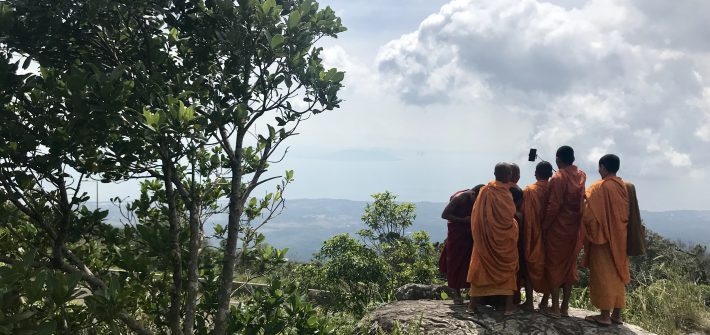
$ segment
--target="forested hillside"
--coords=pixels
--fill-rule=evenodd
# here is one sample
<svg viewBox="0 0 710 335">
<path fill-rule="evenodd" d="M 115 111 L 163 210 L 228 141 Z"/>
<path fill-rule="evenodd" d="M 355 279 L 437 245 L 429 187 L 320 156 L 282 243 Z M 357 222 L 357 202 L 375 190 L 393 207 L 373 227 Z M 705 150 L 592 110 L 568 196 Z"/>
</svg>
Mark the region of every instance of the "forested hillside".
<svg viewBox="0 0 710 335">
<path fill-rule="evenodd" d="M 368 202 L 337 199 L 287 199 L 283 212 L 261 230 L 267 238 L 269 243 L 280 248 L 289 248 L 289 259 L 300 261 L 308 261 L 317 250 L 322 242 L 332 236 L 345 233 L 354 234 L 361 228 L 362 210 Z M 710 246 L 710 211 L 668 211 L 662 212 L 642 211 L 642 217 L 646 226 L 669 240 Z M 416 216 L 411 231 L 425 230 L 430 236 L 432 241 L 443 241 L 446 234 L 446 223 L 440 216 L 446 203 L 426 202 L 413 202 L 416 206 Z M 102 202 L 99 206 L 109 209 L 108 221 L 119 226 L 122 218 L 119 209 L 110 202 Z M 212 231 L 212 225 L 217 224 L 224 225 L 228 218 L 224 213 L 213 216 L 206 226 L 207 231 Z M 94 204 L 88 203 L 88 208 L 94 208 Z"/>
</svg>

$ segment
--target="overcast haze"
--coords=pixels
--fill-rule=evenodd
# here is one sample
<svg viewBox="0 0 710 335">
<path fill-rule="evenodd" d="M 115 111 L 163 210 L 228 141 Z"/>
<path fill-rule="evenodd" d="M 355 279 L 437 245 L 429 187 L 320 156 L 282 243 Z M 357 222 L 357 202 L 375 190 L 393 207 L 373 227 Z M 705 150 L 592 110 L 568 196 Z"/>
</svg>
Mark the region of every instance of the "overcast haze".
<svg viewBox="0 0 710 335">
<path fill-rule="evenodd" d="M 523 169 L 521 184 L 532 183 L 534 164 L 526 162 L 528 148 L 537 147 L 542 157 L 553 161 L 556 147 L 567 144 L 575 148 L 579 165 L 592 181 L 597 179 L 596 162 L 603 153 L 616 153 L 622 158 L 621 176 L 636 183 L 643 210 L 710 209 L 710 149 L 710 29 L 710 1 L 625 0 L 605 1 L 465 0 L 390 0 L 386 1 L 330 0 L 319 3 L 333 7 L 349 30 L 336 40 L 323 41 L 326 64 L 347 71 L 341 109 L 321 114 L 302 124 L 301 134 L 292 140 L 290 153 L 277 169 L 295 169 L 296 182 L 287 192 L 287 198 L 335 198 L 365 200 L 373 193 L 389 189 L 407 201 L 444 201 L 454 191 L 491 180 L 493 165 L 499 161 L 517 162 Z M 106 192 L 124 195 L 130 187 L 125 185 L 106 188 Z"/>
</svg>

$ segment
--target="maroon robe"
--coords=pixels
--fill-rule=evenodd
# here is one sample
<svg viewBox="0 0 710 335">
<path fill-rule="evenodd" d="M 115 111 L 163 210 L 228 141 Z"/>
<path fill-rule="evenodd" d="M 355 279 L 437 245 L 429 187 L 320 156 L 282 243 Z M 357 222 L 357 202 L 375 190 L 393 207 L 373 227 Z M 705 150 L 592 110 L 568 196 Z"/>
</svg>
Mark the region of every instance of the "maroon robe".
<svg viewBox="0 0 710 335">
<path fill-rule="evenodd" d="M 448 230 L 447 237 L 440 261 L 440 270 L 446 273 L 448 285 L 451 288 L 458 289 L 469 288 L 467 277 L 473 245 L 473 241 L 470 223 L 466 224 L 451 222 L 447 223 Z M 456 216 L 463 217 L 469 216 L 472 210 L 473 202 L 466 201 L 456 208 L 454 213 Z M 451 196 L 450 200 L 452 200 L 466 191 L 459 191 Z"/>
<path fill-rule="evenodd" d="M 542 227 L 545 250 L 545 277 L 550 289 L 556 288 L 566 284 L 575 284 L 579 278 L 577 267 L 577 257 L 581 248 L 579 240 L 584 230 L 580 230 L 584 200 L 586 174 L 575 166 L 571 165 L 556 172 L 548 183 L 548 202 Z"/>
</svg>

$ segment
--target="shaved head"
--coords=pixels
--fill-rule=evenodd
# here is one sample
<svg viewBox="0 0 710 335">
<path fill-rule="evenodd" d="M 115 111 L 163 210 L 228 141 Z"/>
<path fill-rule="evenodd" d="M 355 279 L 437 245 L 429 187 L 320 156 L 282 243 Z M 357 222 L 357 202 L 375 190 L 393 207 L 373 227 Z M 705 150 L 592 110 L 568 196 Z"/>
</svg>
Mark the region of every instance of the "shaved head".
<svg viewBox="0 0 710 335">
<path fill-rule="evenodd" d="M 472 192 L 477 193 L 479 192 L 481 188 L 485 186 L 484 184 L 480 184 L 478 185 L 477 185 L 471 189 Z"/>
<path fill-rule="evenodd" d="M 544 161 L 537 164 L 535 172 L 535 177 L 539 180 L 548 180 L 553 174 L 553 170 L 552 165 L 548 162 Z"/>
<path fill-rule="evenodd" d="M 599 161 L 599 165 L 605 167 L 608 172 L 613 173 L 617 173 L 620 167 L 620 159 L 617 155 L 611 154 L 607 154 L 602 157 Z"/>
<path fill-rule="evenodd" d="M 504 182 L 505 183 L 510 182 L 512 175 L 512 169 L 510 164 L 506 163 L 498 163 L 495 167 L 494 172 L 495 178 L 496 176 L 496 181 Z"/>
<path fill-rule="evenodd" d="M 574 164 L 575 158 L 574 151 L 572 147 L 566 145 L 558 148 L 556 155 L 556 159 L 558 167 L 562 167 Z"/>
<path fill-rule="evenodd" d="M 510 163 L 511 171 L 511 179 L 510 181 L 517 184 L 520 179 L 520 169 L 518 165 L 514 163 Z"/>
</svg>

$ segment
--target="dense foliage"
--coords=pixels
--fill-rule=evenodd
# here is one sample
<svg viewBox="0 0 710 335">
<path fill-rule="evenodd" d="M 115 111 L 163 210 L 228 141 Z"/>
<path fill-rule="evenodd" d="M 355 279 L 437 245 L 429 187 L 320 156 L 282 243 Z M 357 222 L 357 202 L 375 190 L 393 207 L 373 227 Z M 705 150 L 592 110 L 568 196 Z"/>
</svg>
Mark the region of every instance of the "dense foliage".
<svg viewBox="0 0 710 335">
<path fill-rule="evenodd" d="M 347 311 L 359 318 L 370 306 L 389 301 L 395 288 L 410 283 L 420 283 L 427 284 L 437 281 L 438 269 L 437 264 L 439 251 L 430 241 L 429 235 L 422 230 L 406 235 L 406 228 L 412 225 L 415 215 L 415 205 L 411 203 L 397 203 L 395 194 L 385 192 L 372 195 L 374 201 L 366 206 L 362 219 L 367 228 L 359 232 L 362 242 L 346 234 L 335 236 L 324 242 L 319 252 L 315 254 L 313 262 L 301 266 L 297 269 L 298 277 L 312 287 L 317 287 L 324 290 L 321 305 L 330 311 Z"/>
<path fill-rule="evenodd" d="M 334 11 L 311 0 L 138 0 L 59 0 L 55 1 L 11 0 L 0 2 L 0 204 L 0 229 L 0 333 L 118 333 L 226 334 L 227 329 L 251 332 L 269 323 L 286 333 L 307 330 L 329 331 L 305 304 L 290 300 L 294 289 L 271 288 L 242 302 L 234 301 L 235 279 L 261 277 L 283 262 L 283 251 L 266 248 L 257 230 L 282 209 L 284 188 L 293 180 L 293 172 L 279 174 L 269 170 L 272 163 L 281 160 L 286 151 L 281 144 L 296 133 L 299 124 L 314 115 L 337 108 L 344 73 L 323 66 L 317 41 L 345 31 Z M 123 230 L 106 224 L 106 210 L 86 208 L 88 182 L 114 183 L 130 179 L 143 180 L 140 197 L 128 202 L 115 199 L 126 214 Z M 211 215 L 226 212 L 229 221 L 217 232 L 218 248 L 207 246 L 203 226 Z M 217 201 L 226 198 L 229 204 L 221 207 Z"/>
</svg>

